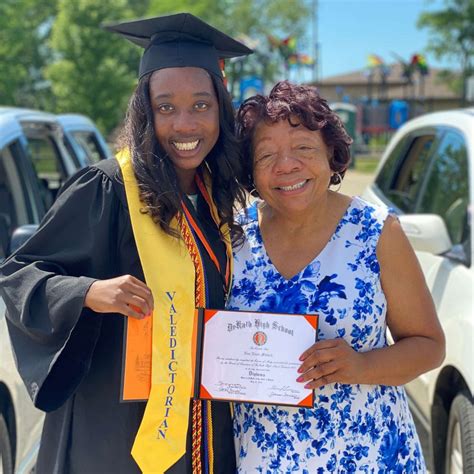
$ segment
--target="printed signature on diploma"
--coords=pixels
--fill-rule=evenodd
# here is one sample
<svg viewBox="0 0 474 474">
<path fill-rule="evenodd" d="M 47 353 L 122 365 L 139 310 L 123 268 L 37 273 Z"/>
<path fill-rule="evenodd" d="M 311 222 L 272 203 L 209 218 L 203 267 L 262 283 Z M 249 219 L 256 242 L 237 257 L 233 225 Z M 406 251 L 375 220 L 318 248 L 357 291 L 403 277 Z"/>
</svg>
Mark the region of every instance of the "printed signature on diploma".
<svg viewBox="0 0 474 474">
<path fill-rule="evenodd" d="M 228 383 L 220 381 L 219 383 L 218 381 L 218 390 L 221 392 L 227 393 L 231 395 L 245 395 L 245 388 L 244 386 L 237 383 Z"/>
<path fill-rule="evenodd" d="M 277 386 L 273 385 L 269 391 L 269 396 L 271 399 L 276 398 L 282 399 L 280 398 L 299 400 L 301 397 L 301 393 L 297 390 L 289 386 Z"/>
</svg>

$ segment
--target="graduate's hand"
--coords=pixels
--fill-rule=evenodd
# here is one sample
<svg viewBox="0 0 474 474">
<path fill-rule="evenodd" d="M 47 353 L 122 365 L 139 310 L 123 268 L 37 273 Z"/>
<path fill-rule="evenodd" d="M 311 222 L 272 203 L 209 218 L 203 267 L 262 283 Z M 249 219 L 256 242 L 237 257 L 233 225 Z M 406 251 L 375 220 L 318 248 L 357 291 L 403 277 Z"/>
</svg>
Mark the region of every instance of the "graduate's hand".
<svg viewBox="0 0 474 474">
<path fill-rule="evenodd" d="M 300 360 L 303 361 L 298 371 L 301 375 L 297 379 L 298 382 L 305 383 L 305 388 L 314 389 L 328 384 L 337 383 L 354 384 L 361 380 L 361 376 L 364 372 L 365 368 L 364 364 L 365 360 L 364 353 L 357 353 L 343 338 L 334 339 L 319 341 L 314 344 L 301 355 Z"/>
<path fill-rule="evenodd" d="M 124 275 L 113 279 L 101 280 L 97 280 L 91 285 L 86 295 L 84 302 L 84 306 L 98 313 L 119 313 L 125 316 L 138 319 L 142 319 L 150 315 L 154 307 L 152 294 L 150 289 L 141 281 L 130 275 Z"/>
</svg>

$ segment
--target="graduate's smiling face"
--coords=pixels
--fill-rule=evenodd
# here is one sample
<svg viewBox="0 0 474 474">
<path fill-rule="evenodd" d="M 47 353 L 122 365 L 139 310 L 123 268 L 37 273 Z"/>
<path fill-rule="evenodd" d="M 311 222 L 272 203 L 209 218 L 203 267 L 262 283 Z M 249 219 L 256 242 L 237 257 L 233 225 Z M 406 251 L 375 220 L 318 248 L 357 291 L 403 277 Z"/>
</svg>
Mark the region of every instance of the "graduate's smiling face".
<svg viewBox="0 0 474 474">
<path fill-rule="evenodd" d="M 181 188 L 185 191 L 192 184 L 195 172 L 217 142 L 219 134 L 219 109 L 216 94 L 209 73 L 203 69 L 192 67 L 168 68 L 156 71 L 151 75 L 149 88 L 154 117 L 154 127 L 157 139 L 175 168 Z"/>
</svg>

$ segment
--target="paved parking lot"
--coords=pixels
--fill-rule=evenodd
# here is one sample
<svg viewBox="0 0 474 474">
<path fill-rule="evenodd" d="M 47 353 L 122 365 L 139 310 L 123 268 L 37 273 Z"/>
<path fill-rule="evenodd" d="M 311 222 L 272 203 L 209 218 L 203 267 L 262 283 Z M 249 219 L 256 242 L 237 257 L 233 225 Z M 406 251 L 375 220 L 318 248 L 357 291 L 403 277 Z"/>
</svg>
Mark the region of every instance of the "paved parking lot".
<svg viewBox="0 0 474 474">
<path fill-rule="evenodd" d="M 369 173 L 363 173 L 353 170 L 349 169 L 346 173 L 340 191 L 345 194 L 352 196 L 361 195 L 366 186 L 372 181 L 373 175 Z"/>
</svg>

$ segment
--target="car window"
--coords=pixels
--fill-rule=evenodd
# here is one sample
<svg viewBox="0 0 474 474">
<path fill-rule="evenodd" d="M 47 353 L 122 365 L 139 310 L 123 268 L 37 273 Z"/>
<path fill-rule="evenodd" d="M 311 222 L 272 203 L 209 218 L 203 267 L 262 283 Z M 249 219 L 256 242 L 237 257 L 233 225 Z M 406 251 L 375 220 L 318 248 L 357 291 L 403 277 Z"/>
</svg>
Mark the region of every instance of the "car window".
<svg viewBox="0 0 474 474">
<path fill-rule="evenodd" d="M 65 172 L 62 165 L 61 156 L 57 147 L 53 140 L 50 136 L 28 138 L 27 147 L 35 168 L 37 175 L 41 182 L 43 189 L 43 198 L 45 202 L 46 208 L 50 207 L 62 183 L 65 179 Z"/>
<path fill-rule="evenodd" d="M 7 247 L 11 234 L 16 227 L 28 223 L 28 214 L 26 194 L 14 157 L 15 150 L 13 144 L 0 150 L 0 237 L 1 241 L 0 250 L 0 262 L 5 256 Z"/>
<path fill-rule="evenodd" d="M 87 157 L 85 151 L 76 144 L 75 143 L 75 147 L 71 142 L 71 138 L 65 133 L 63 135 L 63 143 L 67 151 L 73 160 L 74 164 L 78 169 L 82 167 L 87 165 Z"/>
<path fill-rule="evenodd" d="M 70 133 L 74 139 L 87 155 L 89 163 L 90 164 L 96 163 L 102 159 L 106 158 L 100 145 L 94 133 L 85 131 L 74 131 Z"/>
<path fill-rule="evenodd" d="M 440 215 L 445 221 L 449 234 L 454 245 L 461 244 L 468 239 L 468 208 L 469 198 L 468 161 L 466 144 L 463 136 L 453 131 L 448 131 L 436 150 L 426 183 L 425 189 L 420 197 L 420 201 L 416 211 L 420 213 L 432 213 Z"/>
<path fill-rule="evenodd" d="M 385 161 L 383 167 L 379 173 L 375 182 L 381 191 L 385 194 L 387 194 L 390 188 L 393 177 L 397 167 L 402 157 L 402 155 L 406 149 L 409 141 L 409 137 L 405 137 L 398 141 L 398 142 L 388 157 Z"/>
<path fill-rule="evenodd" d="M 412 212 L 416 203 L 418 194 L 426 174 L 426 169 L 432 154 L 433 144 L 437 135 L 433 133 L 413 137 L 407 148 L 393 180 L 385 193 L 391 202 L 397 207 L 404 212 Z"/>
</svg>

